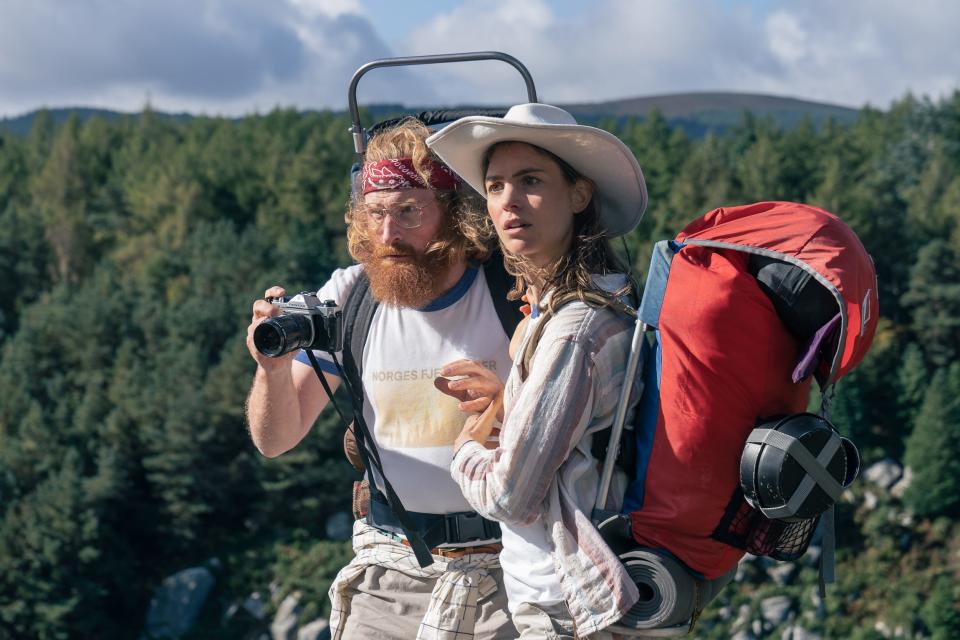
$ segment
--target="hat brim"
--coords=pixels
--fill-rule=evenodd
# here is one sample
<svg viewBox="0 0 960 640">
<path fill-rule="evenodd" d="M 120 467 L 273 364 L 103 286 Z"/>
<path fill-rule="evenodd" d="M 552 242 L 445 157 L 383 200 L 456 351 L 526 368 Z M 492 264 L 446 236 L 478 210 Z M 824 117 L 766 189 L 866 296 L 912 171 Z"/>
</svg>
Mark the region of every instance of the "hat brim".
<svg viewBox="0 0 960 640">
<path fill-rule="evenodd" d="M 595 183 L 599 197 L 600 222 L 609 236 L 619 236 L 630 232 L 641 220 L 647 204 L 647 193 L 642 170 L 633 154 L 625 144 L 612 134 L 601 129 L 575 124 L 525 124 L 487 116 L 469 116 L 456 121 L 428 138 L 426 143 L 444 162 L 481 195 L 485 195 L 482 156 L 488 148 L 500 142 L 516 141 L 536 145 L 558 156 Z"/>
</svg>

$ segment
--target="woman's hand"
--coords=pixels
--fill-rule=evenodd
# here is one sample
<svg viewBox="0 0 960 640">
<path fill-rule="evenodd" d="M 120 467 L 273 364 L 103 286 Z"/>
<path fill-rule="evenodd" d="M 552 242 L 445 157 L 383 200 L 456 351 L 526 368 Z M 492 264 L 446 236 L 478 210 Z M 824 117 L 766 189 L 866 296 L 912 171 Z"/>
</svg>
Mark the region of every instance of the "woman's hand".
<svg viewBox="0 0 960 640">
<path fill-rule="evenodd" d="M 488 449 L 496 449 L 499 443 L 499 428 L 494 427 L 498 420 L 496 416 L 502 412 L 502 394 L 494 399 L 482 413 L 469 416 L 466 421 L 459 436 L 454 443 L 454 452 L 458 451 L 463 444 L 471 440 L 476 441 Z M 491 436 L 497 436 L 496 440 L 491 440 Z"/>
<path fill-rule="evenodd" d="M 490 440 L 491 435 L 499 436 L 499 429 L 494 425 L 503 419 L 503 383 L 495 373 L 476 361 L 464 359 L 447 364 L 441 371 L 442 376 L 434 380 L 435 387 L 442 392 L 458 399 L 460 411 L 478 413 L 468 417 L 460 434 L 454 444 L 454 451 L 458 450 L 462 444 L 469 440 L 474 440 L 489 448 L 496 448 L 498 440 Z"/>
</svg>

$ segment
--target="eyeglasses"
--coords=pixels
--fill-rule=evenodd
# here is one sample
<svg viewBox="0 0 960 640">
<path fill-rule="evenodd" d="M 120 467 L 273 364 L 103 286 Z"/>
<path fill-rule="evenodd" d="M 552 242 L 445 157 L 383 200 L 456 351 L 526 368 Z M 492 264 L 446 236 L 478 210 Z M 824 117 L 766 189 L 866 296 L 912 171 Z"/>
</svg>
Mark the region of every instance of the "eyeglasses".
<svg viewBox="0 0 960 640">
<path fill-rule="evenodd" d="M 410 202 L 388 207 L 381 207 L 365 205 L 361 207 L 361 211 L 378 228 L 381 226 L 388 215 L 392 217 L 396 224 L 405 229 L 414 229 L 420 227 L 422 223 L 422 211 L 428 205 L 423 205 Z"/>
</svg>

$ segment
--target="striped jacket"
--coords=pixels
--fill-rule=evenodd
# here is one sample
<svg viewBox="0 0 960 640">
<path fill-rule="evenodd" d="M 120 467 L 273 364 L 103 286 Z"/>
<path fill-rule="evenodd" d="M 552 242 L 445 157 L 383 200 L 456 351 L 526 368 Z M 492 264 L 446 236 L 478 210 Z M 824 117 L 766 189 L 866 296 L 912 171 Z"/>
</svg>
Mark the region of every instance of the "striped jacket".
<svg viewBox="0 0 960 640">
<path fill-rule="evenodd" d="M 518 351 L 504 391 L 505 415 L 498 448 L 492 451 L 471 440 L 455 453 L 450 472 L 474 510 L 508 528 L 512 524 L 527 526 L 539 520 L 547 530 L 562 591 L 580 635 L 590 635 L 616 622 L 639 598 L 638 591 L 620 561 L 601 538 L 590 517 L 597 491 L 600 464 L 591 454 L 592 434 L 611 426 L 625 373 L 633 326 L 632 320 L 605 308 L 596 309 L 578 301 L 564 306 L 547 323 L 531 360 L 527 380 L 521 380 L 519 365 L 529 333 Z M 625 486 L 612 485 L 608 507 L 618 507 Z"/>
</svg>

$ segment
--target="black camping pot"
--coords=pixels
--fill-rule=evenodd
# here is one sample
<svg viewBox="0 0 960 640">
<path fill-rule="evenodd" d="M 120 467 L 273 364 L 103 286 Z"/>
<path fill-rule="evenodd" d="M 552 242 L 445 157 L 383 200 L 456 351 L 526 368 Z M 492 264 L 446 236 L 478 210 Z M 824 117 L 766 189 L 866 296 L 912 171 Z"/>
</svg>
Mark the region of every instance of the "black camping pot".
<svg viewBox="0 0 960 640">
<path fill-rule="evenodd" d="M 790 522 L 795 522 L 816 517 L 832 506 L 858 473 L 860 463 L 858 451 L 851 441 L 840 436 L 830 422 L 821 416 L 810 413 L 800 413 L 765 422 L 751 432 L 742 454 L 740 464 L 740 480 L 746 501 L 770 518 Z"/>
</svg>

